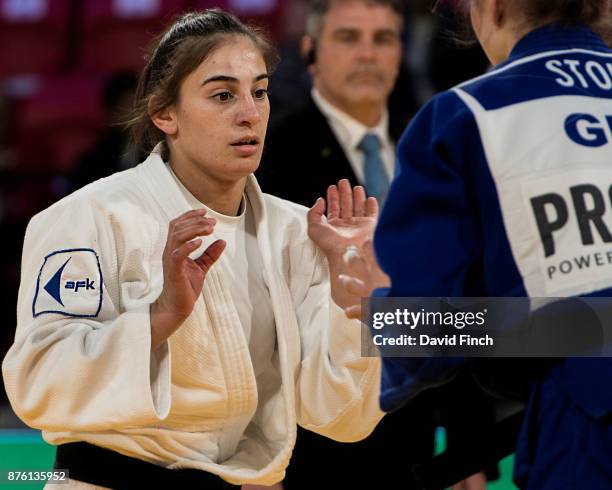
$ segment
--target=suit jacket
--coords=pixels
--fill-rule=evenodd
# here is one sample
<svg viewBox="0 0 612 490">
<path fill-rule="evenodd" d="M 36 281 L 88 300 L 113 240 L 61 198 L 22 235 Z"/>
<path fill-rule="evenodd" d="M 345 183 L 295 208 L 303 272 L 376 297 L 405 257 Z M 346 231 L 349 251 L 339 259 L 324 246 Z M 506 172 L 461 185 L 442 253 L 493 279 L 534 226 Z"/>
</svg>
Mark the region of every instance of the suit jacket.
<svg viewBox="0 0 612 490">
<path fill-rule="evenodd" d="M 360 184 L 343 149 L 337 139 L 327 120 L 309 94 L 305 104 L 293 112 L 271 124 L 269 128 L 262 161 L 256 175 L 262 191 L 311 207 L 318 197 L 324 197 L 328 186 L 337 183 L 340 179 L 348 178 L 352 185 Z M 389 135 L 392 140 L 397 142 L 410 117 L 392 112 L 389 118 Z"/>
</svg>

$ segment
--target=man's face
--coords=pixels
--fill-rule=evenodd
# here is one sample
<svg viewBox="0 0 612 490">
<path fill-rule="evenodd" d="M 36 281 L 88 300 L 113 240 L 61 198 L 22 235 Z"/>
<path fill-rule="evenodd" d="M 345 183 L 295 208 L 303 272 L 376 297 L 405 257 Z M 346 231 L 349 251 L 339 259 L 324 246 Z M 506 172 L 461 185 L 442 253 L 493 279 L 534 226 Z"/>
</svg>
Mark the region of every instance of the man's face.
<svg viewBox="0 0 612 490">
<path fill-rule="evenodd" d="M 316 62 L 311 68 L 314 84 L 325 99 L 340 109 L 350 113 L 353 106 L 379 104 L 384 107 L 398 75 L 401 53 L 401 19 L 390 7 L 375 4 L 369 5 L 360 0 L 335 0 L 323 20 L 322 30 L 316 41 Z"/>
</svg>

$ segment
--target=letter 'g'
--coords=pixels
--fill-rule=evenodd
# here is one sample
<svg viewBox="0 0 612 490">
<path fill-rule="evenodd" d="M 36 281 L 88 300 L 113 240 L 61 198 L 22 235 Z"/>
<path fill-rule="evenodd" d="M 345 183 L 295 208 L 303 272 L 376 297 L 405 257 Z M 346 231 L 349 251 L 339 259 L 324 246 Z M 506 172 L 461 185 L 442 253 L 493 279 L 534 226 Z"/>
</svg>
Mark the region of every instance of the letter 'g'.
<svg viewBox="0 0 612 490">
<path fill-rule="evenodd" d="M 373 328 L 379 330 L 377 329 L 382 329 L 384 326 L 383 315 L 385 314 L 382 312 L 374 312 L 373 315 Z"/>
<path fill-rule="evenodd" d="M 571 140 L 580 145 L 594 148 L 603 146 L 608 143 L 608 137 L 605 130 L 604 124 L 595 116 L 588 114 L 572 114 L 565 119 L 565 129 L 568 136 Z M 608 117 L 608 122 L 612 125 L 612 117 Z"/>
</svg>

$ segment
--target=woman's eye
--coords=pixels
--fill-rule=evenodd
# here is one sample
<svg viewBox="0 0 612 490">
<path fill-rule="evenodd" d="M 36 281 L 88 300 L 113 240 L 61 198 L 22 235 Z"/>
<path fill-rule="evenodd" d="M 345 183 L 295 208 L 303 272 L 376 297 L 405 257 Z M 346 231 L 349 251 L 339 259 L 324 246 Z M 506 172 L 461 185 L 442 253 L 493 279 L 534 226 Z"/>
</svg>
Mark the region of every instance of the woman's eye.
<svg viewBox="0 0 612 490">
<path fill-rule="evenodd" d="M 214 95 L 213 97 L 218 98 L 220 101 L 225 102 L 233 98 L 233 96 L 230 92 L 226 91 Z"/>
<path fill-rule="evenodd" d="M 254 92 L 254 97 L 257 99 L 264 99 L 268 94 L 269 93 L 267 89 L 259 89 Z"/>
</svg>

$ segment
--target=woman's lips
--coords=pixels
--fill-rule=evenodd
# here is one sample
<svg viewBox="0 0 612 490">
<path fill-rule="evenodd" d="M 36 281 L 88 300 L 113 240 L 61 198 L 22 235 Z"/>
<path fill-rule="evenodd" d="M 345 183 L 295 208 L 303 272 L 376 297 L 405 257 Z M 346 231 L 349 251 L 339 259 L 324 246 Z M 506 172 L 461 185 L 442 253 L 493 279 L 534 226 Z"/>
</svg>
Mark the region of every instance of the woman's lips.
<svg viewBox="0 0 612 490">
<path fill-rule="evenodd" d="M 238 155 L 246 157 L 256 154 L 259 148 L 259 143 L 242 143 L 240 144 L 233 144 L 231 145 L 234 150 Z"/>
</svg>

